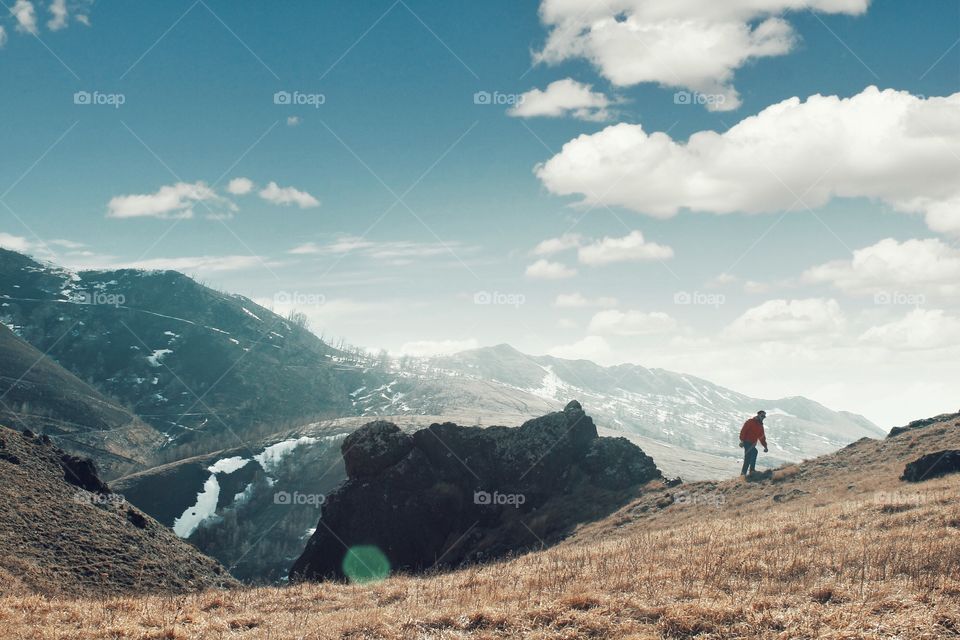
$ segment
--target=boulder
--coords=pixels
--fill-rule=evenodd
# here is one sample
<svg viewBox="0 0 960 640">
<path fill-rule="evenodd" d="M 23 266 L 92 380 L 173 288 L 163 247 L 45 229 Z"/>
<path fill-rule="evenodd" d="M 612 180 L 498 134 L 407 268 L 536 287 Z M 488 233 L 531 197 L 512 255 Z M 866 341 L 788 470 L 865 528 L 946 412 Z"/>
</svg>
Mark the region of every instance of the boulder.
<svg viewBox="0 0 960 640">
<path fill-rule="evenodd" d="M 464 427 L 452 423 L 434 424 L 409 436 L 395 425 L 380 421 L 363 426 L 344 441 L 342 451 L 349 479 L 325 501 L 320 523 L 290 573 L 292 579 L 362 579 L 395 571 L 416 572 L 492 559 L 559 541 L 581 523 L 607 516 L 635 496 L 638 486 L 663 475 L 641 449 L 624 438 L 599 438 L 593 421 L 574 400 L 561 411 L 528 421 L 519 427 Z"/>
<path fill-rule="evenodd" d="M 953 473 L 960 472 L 960 450 L 946 450 L 925 455 L 906 465 L 903 474 L 900 479 L 909 482 L 918 482 L 931 479 Z"/>
</svg>

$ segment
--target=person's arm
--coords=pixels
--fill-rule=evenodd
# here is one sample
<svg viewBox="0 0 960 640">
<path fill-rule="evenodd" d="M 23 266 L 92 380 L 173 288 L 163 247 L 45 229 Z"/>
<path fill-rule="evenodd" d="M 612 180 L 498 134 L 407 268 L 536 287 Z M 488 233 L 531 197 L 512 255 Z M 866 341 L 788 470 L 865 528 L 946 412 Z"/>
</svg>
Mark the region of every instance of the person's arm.
<svg viewBox="0 0 960 640">
<path fill-rule="evenodd" d="M 762 429 L 762 426 L 761 428 L 761 432 L 759 440 L 761 444 L 762 444 L 764 448 L 764 452 L 768 452 L 767 442 L 766 441 L 765 437 L 765 433 Z"/>
</svg>

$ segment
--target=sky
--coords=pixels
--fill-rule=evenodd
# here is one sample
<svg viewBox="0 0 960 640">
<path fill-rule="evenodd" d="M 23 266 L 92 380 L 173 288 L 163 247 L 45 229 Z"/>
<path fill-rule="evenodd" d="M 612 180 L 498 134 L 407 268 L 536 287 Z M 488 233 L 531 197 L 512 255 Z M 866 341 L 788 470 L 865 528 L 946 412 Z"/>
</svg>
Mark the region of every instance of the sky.
<svg viewBox="0 0 960 640">
<path fill-rule="evenodd" d="M 76 269 L 175 268 L 219 289 L 246 295 L 281 313 L 300 309 L 318 334 L 372 349 L 423 356 L 506 342 L 527 353 L 658 367 L 690 373 L 760 398 L 806 395 L 833 408 L 860 412 L 885 427 L 959 408 L 960 306 L 960 4 L 955 0 L 546 0 L 426 1 L 406 0 L 247 2 L 217 1 L 4 0 L 0 12 L 0 121 L 0 245 Z"/>
</svg>

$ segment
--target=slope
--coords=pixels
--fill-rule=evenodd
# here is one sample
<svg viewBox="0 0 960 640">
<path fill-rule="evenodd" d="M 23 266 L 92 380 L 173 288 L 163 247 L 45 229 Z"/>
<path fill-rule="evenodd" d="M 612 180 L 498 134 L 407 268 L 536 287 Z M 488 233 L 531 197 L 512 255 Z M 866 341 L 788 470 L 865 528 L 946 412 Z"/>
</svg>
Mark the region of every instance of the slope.
<svg viewBox="0 0 960 640">
<path fill-rule="evenodd" d="M 0 590 L 5 591 L 19 587 L 50 594 L 171 593 L 179 593 L 236 584 L 222 567 L 177 538 L 166 528 L 123 501 L 122 497 L 112 493 L 97 477 L 93 466 L 54 447 L 49 439 L 20 433 L 0 426 L 0 574 L 7 578 L 0 583 Z"/>
</svg>

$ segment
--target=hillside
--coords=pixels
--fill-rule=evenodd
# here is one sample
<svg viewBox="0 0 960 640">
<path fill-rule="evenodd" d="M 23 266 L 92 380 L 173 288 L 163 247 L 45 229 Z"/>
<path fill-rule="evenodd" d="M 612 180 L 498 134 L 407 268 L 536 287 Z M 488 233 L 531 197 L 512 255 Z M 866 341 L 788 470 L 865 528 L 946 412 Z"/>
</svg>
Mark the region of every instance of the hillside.
<svg viewBox="0 0 960 640">
<path fill-rule="evenodd" d="M 78 454 L 96 458 L 106 479 L 123 473 L 144 468 L 152 462 L 156 451 L 166 440 L 161 434 L 124 408 L 66 370 L 12 333 L 7 327 L 0 325 L 0 422 L 51 436 L 59 447 Z"/>
<path fill-rule="evenodd" d="M 340 354 L 309 331 L 240 296 L 224 294 L 204 286 L 177 272 L 125 270 L 74 273 L 0 248 L 0 319 L 21 338 L 106 394 L 131 407 L 138 417 L 166 434 L 175 446 L 197 441 L 200 452 L 245 443 L 247 430 L 267 424 L 278 430 L 288 423 L 301 424 L 318 415 L 338 415 L 354 412 L 349 392 L 366 384 L 362 367 L 339 365 Z"/>
<path fill-rule="evenodd" d="M 960 473 L 909 484 L 898 479 L 906 463 L 926 454 L 960 446 L 960 416 L 950 416 L 880 441 L 865 440 L 832 455 L 780 470 L 756 482 L 693 483 L 672 489 L 660 488 L 554 548 L 505 561 L 422 578 L 394 577 L 375 584 L 326 584 L 240 590 L 227 598 L 216 591 L 182 598 L 143 599 L 132 597 L 107 600 L 100 605 L 24 595 L 0 599 L 0 614 L 10 632 L 51 639 L 65 632 L 75 639 L 164 637 L 191 640 L 228 634 L 232 638 L 540 638 L 883 638 L 940 639 L 960 634 L 960 507 L 956 502 Z"/>
<path fill-rule="evenodd" d="M 23 589 L 68 596 L 131 593 L 181 593 L 236 584 L 222 567 L 177 538 L 172 532 L 124 501 L 121 495 L 113 493 L 100 481 L 91 465 L 56 448 L 49 439 L 0 427 L 0 593 Z"/>
</svg>

